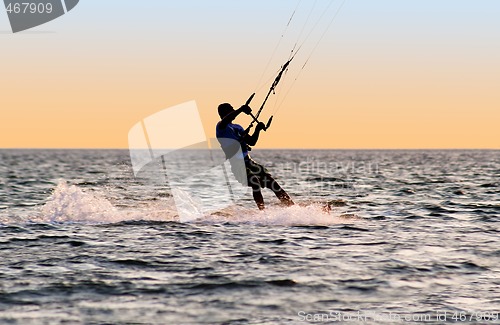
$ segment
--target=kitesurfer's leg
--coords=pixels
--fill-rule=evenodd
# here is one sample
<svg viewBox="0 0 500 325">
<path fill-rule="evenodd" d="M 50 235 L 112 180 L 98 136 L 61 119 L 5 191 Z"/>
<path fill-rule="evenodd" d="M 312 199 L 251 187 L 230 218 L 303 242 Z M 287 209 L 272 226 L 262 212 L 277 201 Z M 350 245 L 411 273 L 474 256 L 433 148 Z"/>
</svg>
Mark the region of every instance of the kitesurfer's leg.
<svg viewBox="0 0 500 325">
<path fill-rule="evenodd" d="M 265 207 L 263 197 L 261 192 L 260 189 L 253 191 L 253 197 L 259 209 L 259 210 L 263 210 Z"/>
<path fill-rule="evenodd" d="M 286 192 L 279 184 L 271 175 L 266 175 L 266 179 L 265 183 L 267 188 L 271 189 L 280 201 L 284 204 L 288 206 L 294 205 L 294 203 L 290 197 Z"/>
<path fill-rule="evenodd" d="M 249 184 L 252 188 L 254 201 L 255 201 L 259 209 L 262 210 L 265 208 L 263 196 L 261 192 L 260 183 L 258 177 L 254 175 L 249 178 Z"/>
</svg>

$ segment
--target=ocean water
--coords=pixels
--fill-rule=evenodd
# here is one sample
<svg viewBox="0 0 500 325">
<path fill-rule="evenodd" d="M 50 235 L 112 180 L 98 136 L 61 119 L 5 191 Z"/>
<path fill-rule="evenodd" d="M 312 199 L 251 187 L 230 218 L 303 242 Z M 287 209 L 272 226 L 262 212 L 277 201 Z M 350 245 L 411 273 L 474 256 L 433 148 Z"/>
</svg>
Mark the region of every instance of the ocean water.
<svg viewBox="0 0 500 325">
<path fill-rule="evenodd" d="M 0 150 L 0 324 L 228 324 L 387 323 L 444 323 L 499 324 L 500 298 L 500 151 L 255 151 L 253 158 L 266 165 L 298 204 L 290 208 L 281 207 L 268 189 L 264 192 L 268 208 L 258 212 L 249 194 L 231 205 L 188 222 L 179 217 L 170 187 L 162 179 L 141 175 L 134 177 L 127 150 Z M 199 187 L 210 190 L 211 182 L 200 178 Z M 324 202 L 332 202 L 332 211 L 323 211 Z"/>
</svg>

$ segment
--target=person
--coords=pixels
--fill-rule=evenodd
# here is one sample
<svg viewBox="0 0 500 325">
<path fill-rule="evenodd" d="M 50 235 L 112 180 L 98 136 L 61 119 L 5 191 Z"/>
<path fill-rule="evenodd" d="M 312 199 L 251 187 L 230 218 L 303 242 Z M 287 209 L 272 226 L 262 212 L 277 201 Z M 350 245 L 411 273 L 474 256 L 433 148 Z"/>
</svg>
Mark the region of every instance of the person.
<svg viewBox="0 0 500 325">
<path fill-rule="evenodd" d="M 216 126 L 216 135 L 219 142 L 228 159 L 236 155 L 241 147 L 241 154 L 244 161 L 246 172 L 246 181 L 248 186 L 252 188 L 253 196 L 258 208 L 262 211 L 265 207 L 264 200 L 261 192 L 261 188 L 267 188 L 272 190 L 277 197 L 284 205 L 289 206 L 295 204 L 290 197 L 266 169 L 251 158 L 248 151 L 251 150 L 250 146 L 256 145 L 261 131 L 267 128 L 261 121 L 257 125 L 255 131 L 252 135 L 248 134 L 241 125 L 231 123 L 240 113 L 251 114 L 251 109 L 248 105 L 244 105 L 236 110 L 228 103 L 223 103 L 218 106 L 218 113 L 221 119 Z M 233 172 L 238 182 L 243 183 L 241 176 L 238 176 L 238 172 L 234 170 L 232 165 Z"/>
</svg>

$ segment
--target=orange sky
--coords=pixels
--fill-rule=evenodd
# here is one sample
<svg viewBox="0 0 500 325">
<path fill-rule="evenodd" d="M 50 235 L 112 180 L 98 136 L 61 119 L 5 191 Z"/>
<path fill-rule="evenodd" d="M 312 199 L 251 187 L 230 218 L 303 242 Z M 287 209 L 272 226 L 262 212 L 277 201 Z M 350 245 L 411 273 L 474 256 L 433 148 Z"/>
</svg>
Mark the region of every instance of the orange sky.
<svg viewBox="0 0 500 325">
<path fill-rule="evenodd" d="M 45 32 L 15 34 L 1 32 L 0 78 L 2 126 L 0 130 L 0 148 L 126 148 L 128 130 L 143 118 L 174 105 L 191 100 L 197 101 L 207 136 L 214 137 L 214 126 L 217 121 L 216 106 L 227 100 L 236 106 L 242 104 L 255 89 L 293 7 L 284 12 L 276 8 L 261 17 L 263 26 L 255 26 L 252 17 L 243 16 L 236 5 L 227 9 L 233 16 L 221 21 L 225 15 L 213 17 L 213 26 L 208 18 L 200 30 L 192 26 L 194 18 L 183 22 L 181 18 L 172 23 L 173 17 L 188 13 L 188 8 L 180 8 L 180 13 L 172 12 L 175 8 L 168 8 L 169 17 L 160 17 L 150 10 L 127 8 L 118 16 L 112 16 L 112 8 L 93 16 L 96 3 L 82 3 L 70 13 L 34 30 Z M 474 10 L 471 20 L 462 20 L 462 11 L 431 14 L 423 9 L 416 13 L 402 7 L 390 8 L 399 14 L 366 19 L 368 8 L 348 2 L 323 40 L 277 113 L 271 129 L 261 137 L 258 148 L 500 148 L 500 59 L 500 29 L 494 17 L 499 5 Z M 265 120 L 276 109 L 275 98 L 282 100 L 321 33 L 319 29 L 301 58 L 297 57 L 276 96 L 272 98 L 262 115 Z M 273 59 L 264 80 L 271 76 L 287 58 L 290 48 L 285 41 Z M 267 84 L 258 93 L 253 105 L 256 110 L 268 88 Z M 10 28 L 5 13 L 0 13 L 0 29 L 6 31 Z M 302 25 L 289 31 L 294 40 Z M 137 15 L 147 23 L 132 22 L 132 15 Z M 405 24 L 404 14 L 414 18 Z M 417 26 L 427 20 L 433 26 Z M 249 123 L 246 117 L 240 119 L 241 124 Z"/>
</svg>

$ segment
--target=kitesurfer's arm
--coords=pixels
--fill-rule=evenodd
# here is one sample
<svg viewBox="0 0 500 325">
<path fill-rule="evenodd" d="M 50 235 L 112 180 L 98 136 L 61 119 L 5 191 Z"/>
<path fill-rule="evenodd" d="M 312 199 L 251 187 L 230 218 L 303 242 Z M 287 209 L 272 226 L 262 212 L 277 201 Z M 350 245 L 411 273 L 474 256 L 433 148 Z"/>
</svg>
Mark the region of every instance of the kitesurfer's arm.
<svg viewBox="0 0 500 325">
<path fill-rule="evenodd" d="M 259 138 L 260 132 L 266 128 L 265 124 L 261 122 L 259 122 L 256 127 L 255 131 L 252 136 L 248 135 L 245 138 L 245 143 L 246 143 L 250 146 L 255 146 Z"/>
<path fill-rule="evenodd" d="M 249 106 L 245 105 L 244 105 L 239 108 L 239 109 L 232 112 L 227 115 L 223 118 L 219 124 L 220 127 L 223 128 L 227 126 L 229 124 L 241 113 L 249 114 L 251 113 L 251 109 Z"/>
</svg>

